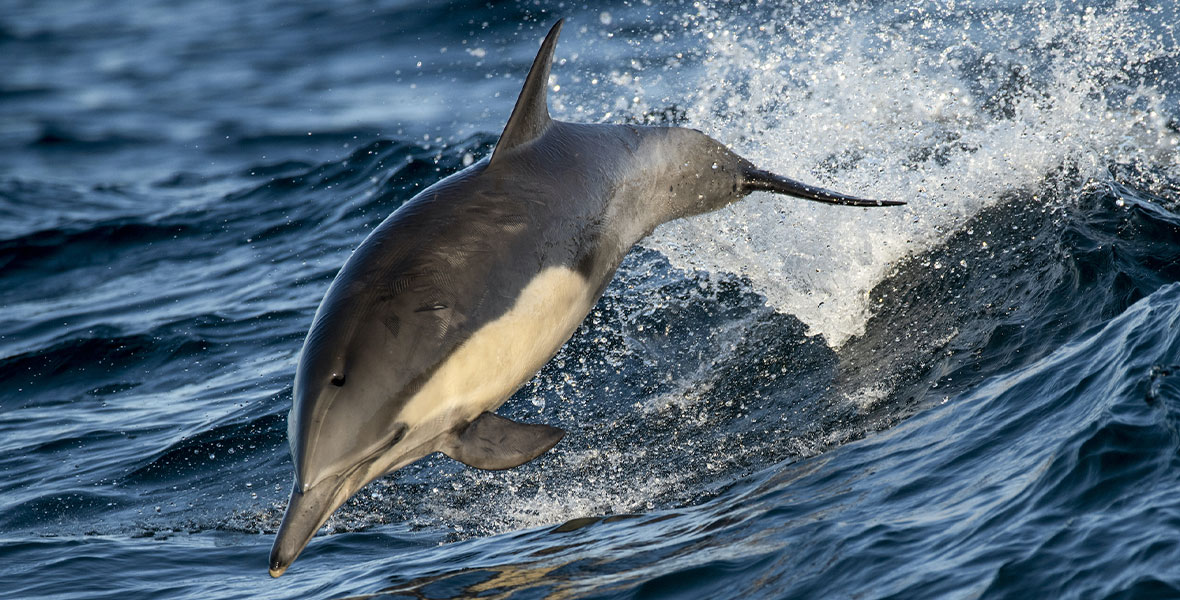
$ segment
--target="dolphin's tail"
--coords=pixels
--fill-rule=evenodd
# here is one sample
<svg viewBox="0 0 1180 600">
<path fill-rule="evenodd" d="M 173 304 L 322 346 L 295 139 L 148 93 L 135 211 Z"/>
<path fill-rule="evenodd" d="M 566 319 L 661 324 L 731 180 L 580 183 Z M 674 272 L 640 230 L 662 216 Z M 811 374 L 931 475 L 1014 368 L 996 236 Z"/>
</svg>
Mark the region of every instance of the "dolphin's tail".
<svg viewBox="0 0 1180 600">
<path fill-rule="evenodd" d="M 847 206 L 866 207 L 896 206 L 907 204 L 901 201 L 887 200 L 873 200 L 860 198 L 809 185 L 763 170 L 750 167 L 744 170 L 742 180 L 742 191 L 749 193 L 755 191 L 766 191 L 827 203 Z"/>
</svg>

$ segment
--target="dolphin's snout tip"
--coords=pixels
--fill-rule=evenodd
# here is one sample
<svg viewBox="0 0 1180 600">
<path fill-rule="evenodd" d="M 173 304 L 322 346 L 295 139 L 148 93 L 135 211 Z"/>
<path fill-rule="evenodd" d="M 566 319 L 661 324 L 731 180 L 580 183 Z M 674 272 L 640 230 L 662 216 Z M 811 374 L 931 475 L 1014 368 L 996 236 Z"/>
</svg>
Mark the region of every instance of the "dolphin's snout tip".
<svg viewBox="0 0 1180 600">
<path fill-rule="evenodd" d="M 283 574 L 289 567 L 292 561 L 283 559 L 279 554 L 278 544 L 276 543 L 269 558 L 268 573 L 273 578 L 277 578 Z"/>
<path fill-rule="evenodd" d="M 310 486 L 305 492 L 297 482 L 294 487 L 283 518 L 275 537 L 268 561 L 268 572 L 274 578 L 281 576 L 300 555 L 317 531 L 340 504 L 352 494 L 353 489 L 345 487 L 344 483 L 339 477 Z"/>
</svg>

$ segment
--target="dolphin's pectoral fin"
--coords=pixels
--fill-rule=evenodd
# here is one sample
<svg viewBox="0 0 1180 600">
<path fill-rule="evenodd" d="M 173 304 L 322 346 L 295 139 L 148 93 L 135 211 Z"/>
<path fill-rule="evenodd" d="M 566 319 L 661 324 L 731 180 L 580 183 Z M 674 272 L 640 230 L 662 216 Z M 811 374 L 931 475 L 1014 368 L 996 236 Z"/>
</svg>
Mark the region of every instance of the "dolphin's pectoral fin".
<svg viewBox="0 0 1180 600">
<path fill-rule="evenodd" d="M 516 467 L 539 456 L 557 444 L 566 433 L 561 429 L 543 424 L 531 424 L 519 423 L 489 412 L 484 412 L 461 431 L 456 434 L 442 451 L 452 458 L 472 467 L 488 470 L 501 470 Z"/>
</svg>

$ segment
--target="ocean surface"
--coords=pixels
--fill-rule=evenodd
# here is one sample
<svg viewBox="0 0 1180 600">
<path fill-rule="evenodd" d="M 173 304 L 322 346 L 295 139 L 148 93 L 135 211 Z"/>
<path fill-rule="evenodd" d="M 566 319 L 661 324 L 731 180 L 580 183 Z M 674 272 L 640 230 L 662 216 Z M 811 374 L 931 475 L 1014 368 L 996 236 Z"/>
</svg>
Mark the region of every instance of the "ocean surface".
<svg viewBox="0 0 1180 600">
<path fill-rule="evenodd" d="M 0 0 L 0 598 L 898 598 L 1180 598 L 1180 13 L 1174 3 L 938 0 L 931 2 L 538 2 Z M 714 214 L 666 225 L 632 252 L 598 305 L 568 344 L 500 409 L 506 416 L 563 427 L 569 434 L 552 452 L 515 470 L 482 473 L 437 455 L 367 486 L 333 517 L 284 577 L 270 579 L 266 559 L 293 478 L 285 428 L 297 356 L 316 307 L 341 264 L 371 229 L 419 190 L 491 152 L 544 32 L 559 16 L 567 19 L 550 82 L 551 112 L 566 121 L 696 126 L 767 169 L 848 193 L 909 202 L 899 209 L 852 209 L 759 194 Z"/>
</svg>

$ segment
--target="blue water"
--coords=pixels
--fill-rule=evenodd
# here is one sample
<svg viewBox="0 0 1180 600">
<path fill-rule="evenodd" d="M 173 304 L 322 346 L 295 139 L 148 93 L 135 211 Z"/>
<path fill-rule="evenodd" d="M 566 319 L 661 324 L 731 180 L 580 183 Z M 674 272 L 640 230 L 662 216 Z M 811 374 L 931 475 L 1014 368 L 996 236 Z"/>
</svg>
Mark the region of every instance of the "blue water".
<svg viewBox="0 0 1180 600">
<path fill-rule="evenodd" d="M 1034 2 L 820 4 L 632 3 L 600 7 L 551 2 L 59 2 L 0 1 L 0 543 L 0 596 L 16 598 L 504 598 L 1180 598 L 1180 47 L 1175 6 L 1108 3 L 1089 8 Z M 285 423 L 297 353 L 318 303 L 339 266 L 367 232 L 418 190 L 490 152 L 541 37 L 558 15 L 568 18 L 551 84 L 554 117 L 587 122 L 685 123 L 703 129 L 768 167 L 845 191 L 910 201 L 895 212 L 813 206 L 756 196 L 718 214 L 662 229 L 635 251 L 573 340 L 500 411 L 570 432 L 554 451 L 516 470 L 480 473 L 437 455 L 374 483 L 343 507 L 282 579 L 268 577 L 266 560 L 292 478 Z"/>
</svg>

